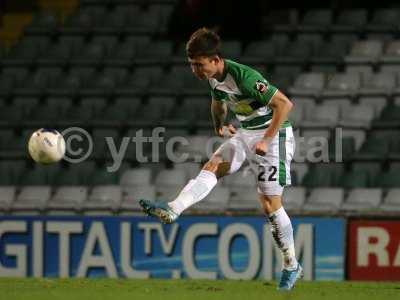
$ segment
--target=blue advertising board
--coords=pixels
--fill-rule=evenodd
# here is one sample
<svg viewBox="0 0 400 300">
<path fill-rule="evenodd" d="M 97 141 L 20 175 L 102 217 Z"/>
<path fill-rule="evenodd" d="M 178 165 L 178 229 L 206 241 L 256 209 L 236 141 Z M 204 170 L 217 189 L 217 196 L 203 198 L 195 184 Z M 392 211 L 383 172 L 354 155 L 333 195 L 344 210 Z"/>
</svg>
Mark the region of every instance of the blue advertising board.
<svg viewBox="0 0 400 300">
<path fill-rule="evenodd" d="M 39 277 L 112 277 L 147 278 L 187 278 L 274 279 L 280 272 L 281 267 L 279 251 L 275 248 L 268 224 L 263 217 L 195 216 L 182 216 L 176 224 L 162 225 L 155 218 L 139 217 L 123 217 L 105 216 L 101 217 L 4 216 L 0 218 L 0 276 Z M 304 268 L 306 280 L 344 280 L 344 266 L 345 220 L 337 218 L 302 217 L 292 219 L 294 227 L 296 252 Z"/>
</svg>

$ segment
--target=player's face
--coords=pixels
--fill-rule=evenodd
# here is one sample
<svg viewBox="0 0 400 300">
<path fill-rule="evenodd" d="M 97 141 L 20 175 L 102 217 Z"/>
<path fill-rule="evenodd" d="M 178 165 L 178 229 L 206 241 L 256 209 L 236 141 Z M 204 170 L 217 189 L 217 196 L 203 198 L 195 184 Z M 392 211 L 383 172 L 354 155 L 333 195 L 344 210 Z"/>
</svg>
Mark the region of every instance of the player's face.
<svg viewBox="0 0 400 300">
<path fill-rule="evenodd" d="M 205 80 L 213 77 L 217 72 L 217 66 L 219 59 L 218 57 L 197 57 L 193 58 L 189 58 L 189 62 L 191 66 L 192 71 L 195 75 L 195 76 L 201 80 Z"/>
</svg>

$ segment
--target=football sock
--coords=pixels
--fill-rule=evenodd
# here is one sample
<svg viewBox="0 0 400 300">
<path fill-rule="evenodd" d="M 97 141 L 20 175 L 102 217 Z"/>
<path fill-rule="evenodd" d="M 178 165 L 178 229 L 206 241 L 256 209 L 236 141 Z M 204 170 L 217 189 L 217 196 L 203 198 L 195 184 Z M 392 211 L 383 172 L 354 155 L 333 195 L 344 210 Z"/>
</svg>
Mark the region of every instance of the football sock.
<svg viewBox="0 0 400 300">
<path fill-rule="evenodd" d="M 271 232 L 276 244 L 281 251 L 282 256 L 283 268 L 289 270 L 293 270 L 297 268 L 298 263 L 295 256 L 294 240 L 293 235 L 293 230 L 291 222 L 283 206 L 281 208 L 274 212 L 269 215 L 269 221 L 271 225 Z"/>
<path fill-rule="evenodd" d="M 182 190 L 176 199 L 168 204 L 177 215 L 181 214 L 184 210 L 205 198 L 211 191 L 217 183 L 217 179 L 214 173 L 206 170 L 202 170 L 195 179 L 190 180 L 186 186 Z"/>
</svg>

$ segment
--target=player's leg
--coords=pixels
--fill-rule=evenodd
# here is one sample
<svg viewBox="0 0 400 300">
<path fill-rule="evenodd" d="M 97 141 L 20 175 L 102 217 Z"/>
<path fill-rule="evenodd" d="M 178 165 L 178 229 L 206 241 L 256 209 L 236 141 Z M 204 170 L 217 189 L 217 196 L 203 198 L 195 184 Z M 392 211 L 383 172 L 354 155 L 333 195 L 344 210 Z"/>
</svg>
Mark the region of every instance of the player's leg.
<svg viewBox="0 0 400 300">
<path fill-rule="evenodd" d="M 263 158 L 260 163 L 260 173 L 258 177 L 258 183 L 259 199 L 270 224 L 273 238 L 282 255 L 283 270 L 279 288 L 283 290 L 288 290 L 292 289 L 295 283 L 302 275 L 302 269 L 297 260 L 295 254 L 293 230 L 291 221 L 282 204 L 282 194 L 285 186 L 290 185 L 290 163 L 293 157 L 295 144 L 293 134 L 291 128 L 280 129 L 278 136 L 270 143 L 268 152 Z"/>
<path fill-rule="evenodd" d="M 177 198 L 170 202 L 168 204 L 177 215 L 179 215 L 185 210 L 191 206 L 205 198 L 211 191 L 217 183 L 218 179 L 224 176 L 229 172 L 231 165 L 231 161 L 225 160 L 219 153 L 215 153 L 212 157 L 203 167 L 199 174 L 195 178 L 190 180 L 182 190 L 179 194 Z"/>
<path fill-rule="evenodd" d="M 271 225 L 271 232 L 276 244 L 281 251 L 283 265 L 283 269 L 287 269 L 292 270 L 297 268 L 297 261 L 295 255 L 293 232 L 293 228 L 290 219 L 282 205 L 282 200 L 281 195 L 270 195 L 260 194 L 259 198 L 263 208 L 263 210 L 268 219 L 268 220 Z"/>
<path fill-rule="evenodd" d="M 237 141 L 235 137 L 232 137 L 218 148 L 209 161 L 204 166 L 196 178 L 190 180 L 174 200 L 168 203 L 158 203 L 147 200 L 140 200 L 140 203 L 146 213 L 150 215 L 158 216 L 163 222 L 168 223 L 175 221 L 178 216 L 185 210 L 191 206 L 205 198 L 211 191 L 217 183 L 219 178 L 238 170 L 244 161 L 246 157 L 245 151 L 242 149 L 241 144 Z"/>
</svg>

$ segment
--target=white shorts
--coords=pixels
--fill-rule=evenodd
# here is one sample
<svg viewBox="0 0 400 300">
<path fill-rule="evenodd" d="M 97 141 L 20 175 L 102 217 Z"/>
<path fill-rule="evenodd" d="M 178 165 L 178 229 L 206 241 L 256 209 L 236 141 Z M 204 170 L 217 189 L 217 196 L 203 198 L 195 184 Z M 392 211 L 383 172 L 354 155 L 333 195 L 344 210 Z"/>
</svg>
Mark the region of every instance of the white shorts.
<svg viewBox="0 0 400 300">
<path fill-rule="evenodd" d="M 257 181 L 258 193 L 266 195 L 282 195 L 283 187 L 287 186 L 291 184 L 290 165 L 292 159 L 295 151 L 295 141 L 292 127 L 289 127 L 280 129 L 278 134 L 273 138 L 265 155 L 261 156 L 255 153 L 255 144 L 262 139 L 265 133 L 266 129 L 252 130 L 239 129 L 235 135 L 225 142 L 216 150 L 215 154 L 222 155 L 224 161 L 229 161 L 231 164 L 229 174 L 236 173 L 245 162 L 249 163 L 251 168 L 257 173 Z"/>
</svg>

